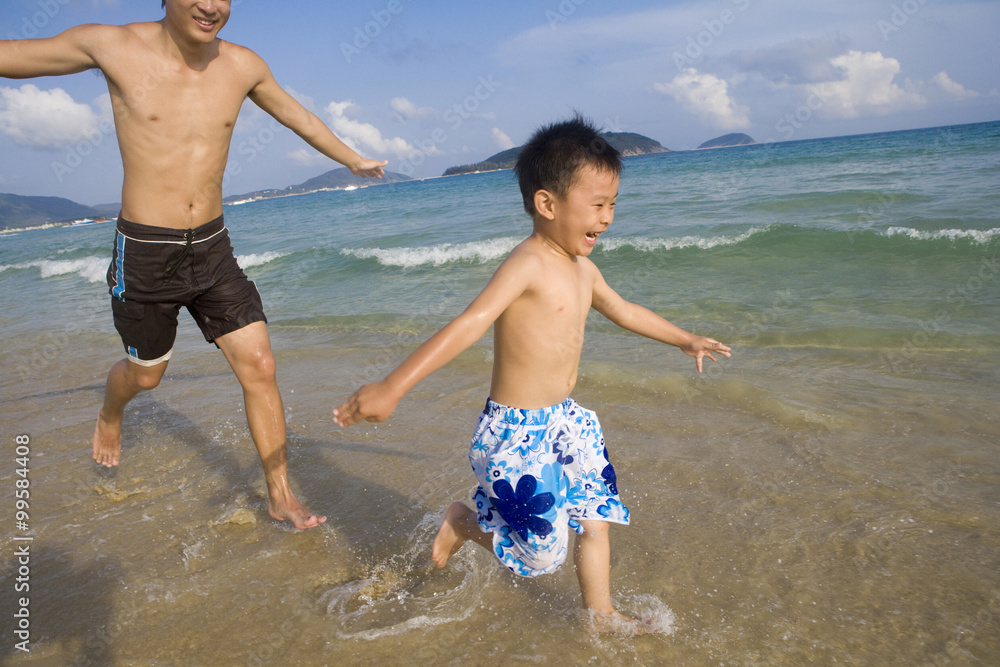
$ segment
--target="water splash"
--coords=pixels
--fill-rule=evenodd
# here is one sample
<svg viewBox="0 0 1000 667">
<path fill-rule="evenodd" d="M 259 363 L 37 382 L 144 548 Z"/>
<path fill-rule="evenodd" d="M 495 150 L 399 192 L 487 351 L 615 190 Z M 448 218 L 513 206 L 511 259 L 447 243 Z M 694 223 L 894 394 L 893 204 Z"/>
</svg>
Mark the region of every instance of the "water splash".
<svg viewBox="0 0 1000 667">
<path fill-rule="evenodd" d="M 427 551 L 441 519 L 439 513 L 425 516 L 413 531 L 405 550 L 369 567 L 365 577 L 332 586 L 320 596 L 320 601 L 333 624 L 337 638 L 371 640 L 459 621 L 469 617 L 481 603 L 482 591 L 490 582 L 495 568 L 487 566 L 472 547 L 463 549 L 453 556 L 444 570 L 437 570 L 430 562 Z"/>
</svg>

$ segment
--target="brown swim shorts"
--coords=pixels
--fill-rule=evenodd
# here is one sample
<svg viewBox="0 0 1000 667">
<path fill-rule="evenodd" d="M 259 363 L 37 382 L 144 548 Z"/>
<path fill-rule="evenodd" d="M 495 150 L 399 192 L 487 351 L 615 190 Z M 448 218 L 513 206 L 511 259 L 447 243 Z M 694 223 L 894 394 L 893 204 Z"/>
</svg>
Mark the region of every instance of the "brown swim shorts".
<svg viewBox="0 0 1000 667">
<path fill-rule="evenodd" d="M 266 321 L 259 292 L 237 263 L 222 215 L 212 221 L 193 229 L 183 230 L 137 224 L 119 217 L 112 260 L 107 275 L 115 326 L 121 337 L 130 360 L 141 365 L 150 366 L 167 361 L 172 353 L 180 307 L 185 306 L 194 318 L 208 342 L 257 321 Z"/>
</svg>

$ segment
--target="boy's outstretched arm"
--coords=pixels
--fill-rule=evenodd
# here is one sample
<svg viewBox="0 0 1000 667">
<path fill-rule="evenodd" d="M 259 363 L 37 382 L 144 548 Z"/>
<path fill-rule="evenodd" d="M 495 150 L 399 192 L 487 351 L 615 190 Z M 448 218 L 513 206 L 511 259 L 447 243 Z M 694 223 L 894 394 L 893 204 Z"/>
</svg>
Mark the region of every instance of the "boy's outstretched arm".
<svg viewBox="0 0 1000 667">
<path fill-rule="evenodd" d="M 731 348 L 713 339 L 693 334 L 680 328 L 644 307 L 625 300 L 606 283 L 594 265 L 596 276 L 593 295 L 592 307 L 618 326 L 643 336 L 678 347 L 686 354 L 695 358 L 697 371 L 702 373 L 704 356 L 716 362 L 714 354 L 719 353 L 727 357 L 731 357 Z"/>
<path fill-rule="evenodd" d="M 528 275 L 523 266 L 525 262 L 515 251 L 498 269 L 485 288 L 461 314 L 424 343 L 383 380 L 362 386 L 349 399 L 333 410 L 333 421 L 344 428 L 360 421 L 383 421 L 389 417 L 405 394 L 420 381 L 446 364 L 481 338 L 500 315 L 526 288 Z"/>
</svg>

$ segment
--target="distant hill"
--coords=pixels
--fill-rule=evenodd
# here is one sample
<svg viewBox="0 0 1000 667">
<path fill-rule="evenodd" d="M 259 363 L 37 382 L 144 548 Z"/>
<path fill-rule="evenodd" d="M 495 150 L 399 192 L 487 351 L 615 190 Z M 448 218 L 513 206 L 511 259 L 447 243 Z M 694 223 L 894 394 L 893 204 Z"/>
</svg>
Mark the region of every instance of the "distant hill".
<svg viewBox="0 0 1000 667">
<path fill-rule="evenodd" d="M 50 224 L 69 223 L 76 220 L 110 218 L 117 217 L 121 207 L 121 203 L 101 204 L 89 207 L 64 198 L 25 196 L 0 193 L 0 229 L 32 227 Z M 350 187 L 363 187 L 412 180 L 407 176 L 392 172 L 386 172 L 382 179 L 365 179 L 354 175 L 346 168 L 337 168 L 300 184 L 281 189 L 263 190 L 224 198 L 224 203 L 256 200 Z"/>
<path fill-rule="evenodd" d="M 28 227 L 98 217 L 104 217 L 97 209 L 74 202 L 65 198 L 36 196 L 24 196 L 0 193 L 0 229 Z"/>
<path fill-rule="evenodd" d="M 411 180 L 411 178 L 402 174 L 387 171 L 381 179 L 365 178 L 354 175 L 346 168 L 342 167 L 324 173 L 297 185 L 289 186 L 283 189 L 274 189 L 262 190 L 239 195 L 235 195 L 224 198 L 224 203 L 228 203 L 266 199 L 327 190 L 340 189 L 351 187 L 364 187 Z"/>
<path fill-rule="evenodd" d="M 605 139 L 625 157 L 658 153 L 670 152 L 670 149 L 664 147 L 658 142 L 645 136 L 633 133 L 609 133 L 600 134 Z M 449 176 L 468 173 L 506 169 L 512 169 L 523 147 L 515 147 L 496 154 L 481 162 L 448 168 L 443 175 Z"/>
<path fill-rule="evenodd" d="M 708 141 L 698 146 L 698 149 L 717 148 L 735 146 L 749 145 L 757 143 L 750 136 L 742 133 L 730 133 Z"/>
</svg>

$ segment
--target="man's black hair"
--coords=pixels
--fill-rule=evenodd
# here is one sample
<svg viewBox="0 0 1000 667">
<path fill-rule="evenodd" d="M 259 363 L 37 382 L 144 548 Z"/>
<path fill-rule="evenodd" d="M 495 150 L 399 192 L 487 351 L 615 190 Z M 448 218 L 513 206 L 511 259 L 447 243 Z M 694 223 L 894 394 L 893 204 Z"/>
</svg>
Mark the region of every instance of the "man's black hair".
<svg viewBox="0 0 1000 667">
<path fill-rule="evenodd" d="M 566 196 L 581 168 L 590 167 L 598 171 L 608 171 L 620 175 L 622 168 L 620 153 L 604 139 L 592 122 L 577 113 L 571 120 L 540 127 L 520 152 L 514 169 L 517 176 L 526 212 L 531 216 L 535 216 L 534 196 L 537 191 L 546 190 L 561 198 Z"/>
</svg>

